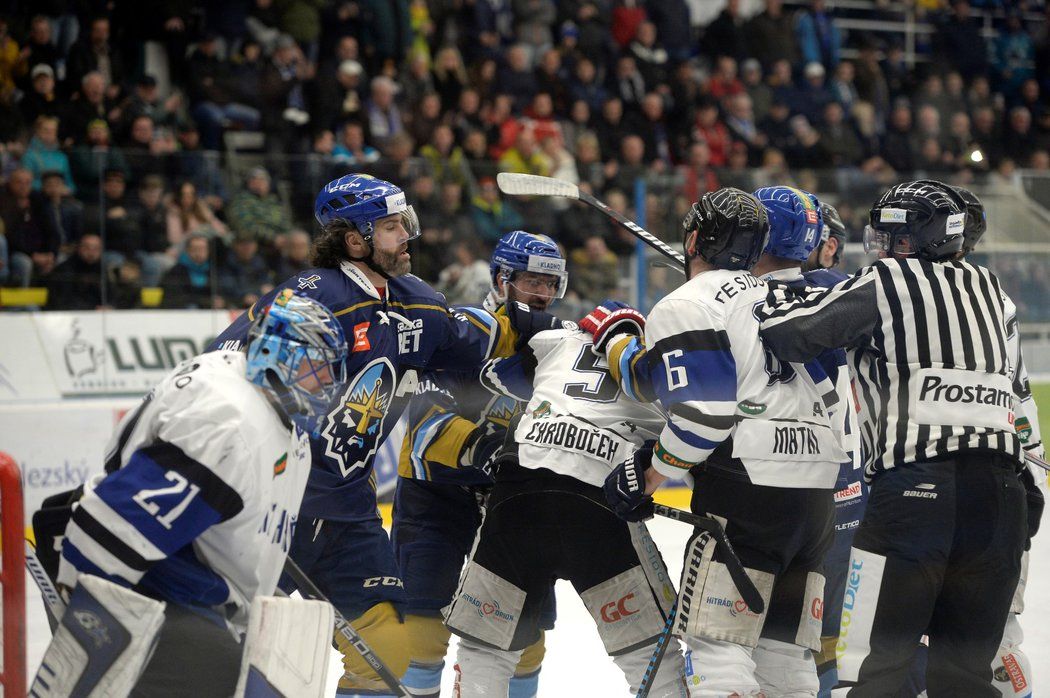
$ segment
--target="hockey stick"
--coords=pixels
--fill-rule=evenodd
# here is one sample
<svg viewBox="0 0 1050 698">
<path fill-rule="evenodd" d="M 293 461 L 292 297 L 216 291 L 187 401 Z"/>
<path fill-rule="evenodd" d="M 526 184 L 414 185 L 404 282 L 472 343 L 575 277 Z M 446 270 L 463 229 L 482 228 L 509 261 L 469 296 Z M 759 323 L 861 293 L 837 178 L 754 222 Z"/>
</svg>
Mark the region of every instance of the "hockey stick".
<svg viewBox="0 0 1050 698">
<path fill-rule="evenodd" d="M 660 504 L 654 503 L 654 512 L 658 515 L 692 525 L 712 535 L 717 545 L 722 551 L 725 564 L 737 590 L 751 611 L 757 614 L 764 613 L 765 603 L 756 587 L 748 575 L 726 535 L 723 527 L 716 519 Z"/>
<path fill-rule="evenodd" d="M 26 539 L 25 544 L 25 565 L 30 575 L 39 588 L 47 610 L 49 623 L 53 631 L 64 614 L 66 606 L 51 579 L 43 568 L 35 552 L 35 548 Z"/>
<path fill-rule="evenodd" d="M 661 664 L 672 636 L 673 627 L 677 616 L 678 598 L 676 597 L 660 634 L 653 652 L 639 685 L 636 698 L 646 698 L 650 691 L 656 672 Z"/>
<path fill-rule="evenodd" d="M 1025 451 L 1025 459 L 1031 464 L 1039 467 L 1049 472 L 1050 472 L 1050 463 L 1027 451 Z"/>
<path fill-rule="evenodd" d="M 497 174 L 497 183 L 501 191 L 507 194 L 522 196 L 554 196 L 578 200 L 597 209 L 612 219 L 654 249 L 678 263 L 677 270 L 685 272 L 685 257 L 655 236 L 593 196 L 579 189 L 577 185 L 553 178 L 528 174 L 504 172 Z"/>
<path fill-rule="evenodd" d="M 306 598 L 328 602 L 334 608 L 335 626 L 338 631 L 354 648 L 397 696 L 410 696 L 408 690 L 367 644 L 337 608 L 322 593 L 291 558 L 287 557 L 285 562 L 284 569 L 296 585 L 302 595 Z"/>
</svg>

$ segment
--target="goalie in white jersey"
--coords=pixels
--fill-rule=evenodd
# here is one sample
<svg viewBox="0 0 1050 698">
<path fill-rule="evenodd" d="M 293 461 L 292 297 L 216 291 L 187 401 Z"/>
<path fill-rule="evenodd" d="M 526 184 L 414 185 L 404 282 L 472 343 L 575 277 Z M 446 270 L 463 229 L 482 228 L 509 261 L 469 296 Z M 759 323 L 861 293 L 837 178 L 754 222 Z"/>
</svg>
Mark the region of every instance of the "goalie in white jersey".
<svg viewBox="0 0 1050 698">
<path fill-rule="evenodd" d="M 273 595 L 284 564 L 310 468 L 310 449 L 304 429 L 340 388 L 348 346 L 336 318 L 323 305 L 285 289 L 251 327 L 247 351 L 220 351 L 203 354 L 183 362 L 123 419 L 109 447 L 104 474 L 90 479 L 65 531 L 57 582 L 73 592 L 69 609 L 63 617 L 63 626 L 85 625 L 79 602 L 104 620 L 111 613 L 116 622 L 110 636 L 120 635 L 135 619 L 120 620 L 119 605 L 99 611 L 94 593 L 77 585 L 107 589 L 106 595 L 130 595 L 149 607 L 151 599 L 167 604 L 156 651 L 135 686 L 134 695 L 231 695 L 237 681 L 242 649 L 235 638 L 245 632 L 253 597 Z M 63 677 L 47 656 L 39 677 L 45 689 Z M 147 654 L 153 637 L 136 637 L 132 631 L 130 644 Z"/>
<path fill-rule="evenodd" d="M 811 652 L 819 649 L 823 589 L 822 562 L 832 539 L 833 490 L 845 453 L 831 421 L 835 390 L 819 365 L 792 365 L 776 361 L 762 346 L 755 311 L 766 299 L 766 282 L 748 273 L 767 244 L 769 227 L 765 208 L 749 194 L 729 188 L 704 195 L 684 221 L 688 282 L 656 304 L 648 319 L 644 341 L 623 335 L 608 342 L 611 371 L 627 392 L 643 399 L 656 399 L 668 413 L 649 463 L 638 458 L 624 462 L 609 477 L 605 486 L 609 502 L 628 520 L 647 517 L 651 491 L 668 478 L 694 477 L 692 511 L 724 519 L 726 533 L 767 605 L 764 614 L 751 613 L 735 589 L 721 555 L 704 536 L 695 535 L 688 546 L 676 629 L 687 642 L 687 683 L 693 696 L 816 696 L 818 682 Z"/>
<path fill-rule="evenodd" d="M 491 391 L 529 403 L 513 431 L 514 442 L 501 454 L 485 517 L 455 597 L 446 611 L 446 624 L 461 638 L 457 658 L 457 696 L 507 696 L 508 683 L 523 649 L 538 640 L 546 596 L 552 592 L 552 578 L 570 580 L 591 614 L 606 649 L 636 692 L 676 594 L 662 559 L 644 524 L 622 522 L 606 505 L 600 487 L 612 467 L 655 438 L 664 418 L 654 407 L 628 399 L 610 377 L 604 360 L 593 353 L 591 336 L 574 328 L 537 333 L 520 354 L 488 364 L 481 380 Z M 684 696 L 682 655 L 676 650 L 667 654 L 652 684 L 653 696 Z M 631 319 L 637 333 L 645 319 L 635 312 Z"/>
</svg>

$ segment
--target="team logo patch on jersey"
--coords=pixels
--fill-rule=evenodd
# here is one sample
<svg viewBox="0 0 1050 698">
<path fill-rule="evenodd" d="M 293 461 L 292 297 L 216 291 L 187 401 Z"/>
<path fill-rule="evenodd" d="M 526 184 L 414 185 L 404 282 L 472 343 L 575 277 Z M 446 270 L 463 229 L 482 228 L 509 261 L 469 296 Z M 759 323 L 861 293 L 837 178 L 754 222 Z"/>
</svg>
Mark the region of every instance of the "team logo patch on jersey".
<svg viewBox="0 0 1050 698">
<path fill-rule="evenodd" d="M 551 402 L 544 400 L 532 413 L 533 418 L 540 418 L 549 417 L 551 413 Z"/>
<path fill-rule="evenodd" d="M 1017 435 L 1019 439 L 1022 443 L 1027 443 L 1032 433 L 1032 427 L 1027 417 L 1023 416 L 1019 416 L 1015 418 L 1014 424 Z"/>
<path fill-rule="evenodd" d="M 297 279 L 298 283 L 298 288 L 301 290 L 306 289 L 317 290 L 317 282 L 321 280 L 321 276 L 314 274 L 307 277 L 300 277 Z"/>
<path fill-rule="evenodd" d="M 389 359 L 384 357 L 373 360 L 351 379 L 337 407 L 327 415 L 321 436 L 325 444 L 325 455 L 337 463 L 343 476 L 347 477 L 357 469 L 364 468 L 376 452 L 384 421 L 396 387 L 395 371 Z"/>
<path fill-rule="evenodd" d="M 511 421 L 518 411 L 518 402 L 506 396 L 495 396 L 486 407 L 482 416 L 484 421 L 488 421 L 502 428 L 508 428 Z"/>
<path fill-rule="evenodd" d="M 287 453 L 280 456 L 274 464 L 274 477 L 278 476 L 284 473 L 286 469 L 287 465 Z"/>
</svg>

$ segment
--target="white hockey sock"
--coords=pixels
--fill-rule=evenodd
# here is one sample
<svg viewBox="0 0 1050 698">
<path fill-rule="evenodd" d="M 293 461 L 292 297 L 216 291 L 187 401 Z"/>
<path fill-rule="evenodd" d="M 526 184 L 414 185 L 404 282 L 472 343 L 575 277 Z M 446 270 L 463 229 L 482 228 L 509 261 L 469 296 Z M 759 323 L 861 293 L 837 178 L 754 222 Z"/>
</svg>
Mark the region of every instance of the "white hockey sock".
<svg viewBox="0 0 1050 698">
<path fill-rule="evenodd" d="M 756 665 L 755 675 L 765 695 L 787 698 L 802 698 L 817 695 L 820 686 L 812 653 L 809 649 L 789 643 L 761 638 L 752 655 Z"/>
<path fill-rule="evenodd" d="M 508 695 L 510 680 L 522 654 L 522 650 L 514 651 L 500 650 L 482 645 L 466 638 L 460 638 L 455 667 L 456 676 L 454 694 L 458 698 L 473 698 L 477 697 L 494 698 L 504 698 Z"/>
<path fill-rule="evenodd" d="M 679 643 L 676 639 L 672 638 L 650 687 L 650 695 L 654 698 L 679 698 L 686 695 L 684 679 L 685 666 Z M 613 657 L 613 661 L 622 671 L 630 686 L 631 693 L 636 695 L 641 680 L 652 656 L 656 643 Z"/>
</svg>

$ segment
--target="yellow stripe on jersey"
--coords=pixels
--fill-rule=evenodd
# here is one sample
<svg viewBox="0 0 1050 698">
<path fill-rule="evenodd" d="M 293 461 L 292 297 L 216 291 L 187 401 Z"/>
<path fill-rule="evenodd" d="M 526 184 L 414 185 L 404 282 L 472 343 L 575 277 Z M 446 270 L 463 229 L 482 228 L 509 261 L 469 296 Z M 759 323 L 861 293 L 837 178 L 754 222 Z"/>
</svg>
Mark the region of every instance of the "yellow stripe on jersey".
<svg viewBox="0 0 1050 698">
<path fill-rule="evenodd" d="M 333 313 L 336 317 L 353 312 L 361 308 L 373 305 L 377 305 L 381 304 L 381 301 L 372 299 L 374 300 L 369 300 L 358 303 Z"/>
</svg>

